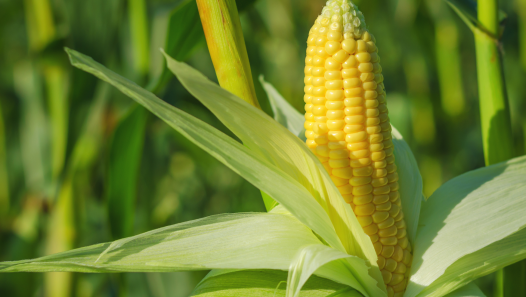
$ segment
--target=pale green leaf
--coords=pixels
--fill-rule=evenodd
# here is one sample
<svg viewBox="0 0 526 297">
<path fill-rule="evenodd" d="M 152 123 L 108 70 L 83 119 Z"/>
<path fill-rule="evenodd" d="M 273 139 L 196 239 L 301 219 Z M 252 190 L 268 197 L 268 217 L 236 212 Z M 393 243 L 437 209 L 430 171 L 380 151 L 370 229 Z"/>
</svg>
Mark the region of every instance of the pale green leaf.
<svg viewBox="0 0 526 297">
<path fill-rule="evenodd" d="M 524 242 L 515 242 L 510 246 L 505 238 L 526 227 L 526 156 L 469 172 L 451 180 L 441 187 L 423 204 L 415 246 L 414 258 L 411 271 L 412 276 L 405 296 L 416 296 L 427 287 L 431 285 L 443 295 L 458 286 L 447 284 L 457 282 L 459 287 L 463 282 L 457 278 L 468 279 L 477 272 L 469 270 L 475 259 L 480 264 L 500 256 L 501 263 L 512 257 L 524 250 Z M 451 265 L 460 259 L 473 253 L 477 258 L 467 258 L 470 265 Z M 510 247 L 510 254 L 498 255 L 506 247 Z M 483 249 L 493 244 L 497 244 L 495 249 Z M 445 276 L 438 283 L 434 284 L 440 276 Z M 428 289 L 426 294 L 431 294 L 433 289 Z M 454 270 L 445 270 L 454 266 Z"/>
<path fill-rule="evenodd" d="M 210 154 L 286 207 L 294 216 L 329 243 L 341 248 L 341 244 L 332 225 L 329 217 L 323 209 L 311 196 L 307 190 L 277 167 L 267 162 L 250 150 L 214 128 L 170 105 L 135 84 L 107 69 L 90 58 L 72 50 L 66 49 L 73 65 L 90 73 L 115 86 L 121 91 L 151 111 L 188 139 Z"/>
<path fill-rule="evenodd" d="M 407 229 L 408 238 L 412 244 L 415 239 L 419 222 L 421 204 L 424 199 L 422 194 L 423 188 L 422 178 L 415 158 L 410 148 L 396 128 L 392 125 L 392 139 L 394 146 L 395 164 L 396 162 L 399 178 L 399 191 Z"/>
<path fill-rule="evenodd" d="M 284 98 L 281 95 L 271 84 L 265 81 L 262 75 L 258 78 L 267 94 L 272 110 L 274 114 L 274 119 L 279 123 L 285 127 L 292 133 L 297 136 L 304 141 L 305 140 L 304 131 L 305 133 L 304 125 L 305 117 L 300 113 Z"/>
<path fill-rule="evenodd" d="M 349 255 L 324 245 L 319 244 L 304 247 L 299 250 L 290 267 L 287 284 L 287 297 L 297 297 L 306 282 L 313 273 L 328 279 L 345 284 L 355 289 L 360 292 L 365 296 L 384 296 L 385 294 L 377 285 L 376 281 L 372 278 L 368 276 L 368 268 L 364 260 L 358 257 Z"/>
<path fill-rule="evenodd" d="M 191 296 L 208 297 L 255 296 L 256 297 L 276 297 L 281 296 L 285 297 L 287 278 L 287 273 L 283 271 L 269 270 L 245 270 L 241 271 L 223 271 L 219 272 L 213 271 L 195 288 Z M 359 297 L 363 295 L 348 287 L 313 275 L 305 284 L 299 296 L 304 297 Z"/>
<path fill-rule="evenodd" d="M 349 204 L 345 203 L 338 190 L 319 161 L 301 140 L 263 112 L 220 87 L 186 64 L 176 61 L 165 54 L 168 64 L 168 68 L 175 74 L 186 89 L 207 107 L 235 134 L 254 152 L 281 169 L 304 186 L 328 213 L 341 243 L 318 233 L 334 248 L 368 260 L 372 267 L 371 275 L 383 284 L 382 278 L 376 263 L 377 257 L 370 239 L 364 232 L 357 220 Z M 299 208 L 300 204 L 284 205 L 290 212 L 295 213 L 290 207 Z"/>
<path fill-rule="evenodd" d="M 464 285 L 471 281 L 491 273 L 526 258 L 526 227 L 516 233 L 479 250 L 463 257 L 448 267 L 443 275 L 436 280 L 428 287 L 423 290 L 418 296 L 442 296 L 442 292 L 448 292 Z"/>
<path fill-rule="evenodd" d="M 475 285 L 475 284 L 471 283 L 453 292 L 446 295 L 444 296 L 447 297 L 486 297 L 482 291 Z"/>
<path fill-rule="evenodd" d="M 261 213 L 241 213 L 239 214 L 223 214 L 178 224 L 154 230 L 135 236 L 108 243 L 99 244 L 35 259 L 0 263 L 0 272 L 10 272 L 25 271 L 36 272 L 59 271 L 94 272 L 111 272 L 126 271 L 139 272 L 220 269 L 273 269 L 286 270 L 297 252 L 302 246 L 320 243 L 309 229 L 292 217 L 285 215 Z"/>
</svg>

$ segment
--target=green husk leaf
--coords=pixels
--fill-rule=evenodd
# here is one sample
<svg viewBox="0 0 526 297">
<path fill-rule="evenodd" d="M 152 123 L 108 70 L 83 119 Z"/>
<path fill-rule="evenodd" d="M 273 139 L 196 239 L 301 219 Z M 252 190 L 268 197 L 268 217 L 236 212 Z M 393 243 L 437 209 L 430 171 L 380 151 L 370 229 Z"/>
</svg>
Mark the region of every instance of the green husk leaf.
<svg viewBox="0 0 526 297">
<path fill-rule="evenodd" d="M 399 177 L 399 191 L 406 224 L 407 226 L 407 236 L 411 243 L 415 242 L 419 221 L 421 204 L 424 199 L 423 192 L 423 181 L 415 158 L 410 148 L 396 128 L 392 125 L 392 139 L 394 147 L 395 163 L 397 166 Z"/>
<path fill-rule="evenodd" d="M 305 138 L 304 133 L 305 132 L 304 125 L 305 120 L 304 116 L 300 113 L 284 98 L 281 95 L 271 84 L 265 81 L 263 75 L 260 75 L 259 80 L 267 94 L 272 110 L 274 114 L 274 119 L 286 128 L 292 133 L 297 136 L 305 142 Z"/>
<path fill-rule="evenodd" d="M 124 116 L 115 129 L 110 149 L 107 180 L 107 191 L 106 195 L 111 231 L 114 238 L 120 238 L 131 236 L 133 232 L 133 222 L 135 215 L 135 204 L 137 180 L 142 153 L 146 123 L 148 113 L 142 106 L 134 105 L 130 111 Z"/>
<path fill-rule="evenodd" d="M 342 248 L 338 238 L 327 214 L 319 204 L 310 196 L 309 192 L 296 181 L 274 165 L 264 160 L 253 152 L 216 129 L 210 126 L 161 100 L 151 93 L 141 88 L 132 82 L 114 73 L 86 56 L 72 50 L 66 49 L 74 66 L 93 74 L 103 80 L 108 82 L 133 99 L 151 111 L 184 136 L 260 189 L 287 208 L 295 217 L 310 228 L 329 243 Z"/>
<path fill-rule="evenodd" d="M 205 43 L 205 38 L 202 26 L 200 20 L 196 2 L 195 0 L 187 0 L 180 4 L 170 13 L 166 35 L 165 44 L 165 48 L 166 52 L 180 60 L 186 60 L 197 48 Z M 165 63 L 162 64 L 162 73 L 149 84 L 148 89 L 155 92 L 162 88 L 168 81 L 171 77 Z"/>
<path fill-rule="evenodd" d="M 382 278 L 376 263 L 377 257 L 370 239 L 364 232 L 357 220 L 349 204 L 344 201 L 325 169 L 318 160 L 301 140 L 263 112 L 213 83 L 197 71 L 186 64 L 176 61 L 165 54 L 168 63 L 168 67 L 178 78 L 186 89 L 206 106 L 248 147 L 262 158 L 275 165 L 304 186 L 325 210 L 329 215 L 341 243 L 317 233 L 322 237 L 334 248 L 365 259 L 371 263 L 371 274 L 383 285 Z M 290 206 L 284 205 L 289 211 L 293 212 Z M 294 208 L 300 206 L 296 204 Z"/>
<path fill-rule="evenodd" d="M 526 157 L 521 157 L 469 172 L 451 180 L 438 189 L 423 205 L 420 220 L 420 226 L 416 239 L 412 273 L 406 296 L 441 296 L 473 279 L 477 274 L 484 275 L 486 269 L 495 270 L 489 263 L 496 266 L 523 258 L 524 242 L 512 240 L 508 238 L 526 226 L 526 185 L 523 180 L 526 175 Z"/>
<path fill-rule="evenodd" d="M 260 75 L 259 79 L 263 87 L 267 94 L 274 115 L 274 119 L 289 130 L 290 132 L 304 140 L 304 131 L 303 125 L 304 121 L 304 117 L 281 96 L 273 86 L 265 81 L 263 76 Z M 262 196 L 267 210 L 269 210 L 276 206 L 275 201 L 270 198 L 267 194 L 262 192 Z"/>
<path fill-rule="evenodd" d="M 475 279 L 489 274 L 514 263 L 526 258 L 526 229 L 522 229 L 516 233 L 479 250 L 463 257 L 448 267 L 444 274 L 421 292 L 418 296 L 441 296 L 442 292 L 450 291 L 460 287 Z"/>
<path fill-rule="evenodd" d="M 486 296 L 475 284 L 471 283 L 453 292 L 446 295 L 444 296 L 447 297 L 486 297 Z"/>
<path fill-rule="evenodd" d="M 348 285 L 360 292 L 365 296 L 387 296 L 377 285 L 375 280 L 368 275 L 368 268 L 364 260 L 358 257 L 349 255 L 321 244 L 317 244 L 304 247 L 299 250 L 289 269 L 287 285 L 287 297 L 297 297 L 305 283 L 313 273 L 331 280 Z"/>
<path fill-rule="evenodd" d="M 292 217 L 286 215 L 262 213 L 239 213 L 218 215 L 174 225 L 154 230 L 135 236 L 108 243 L 99 244 L 35 259 L 0 263 L 0 272 L 36 272 L 59 271 L 92 272 L 160 272 L 190 270 L 225 269 L 273 269 L 286 270 L 297 252 L 302 246 L 319 243 L 319 241 L 309 229 Z"/>
<path fill-rule="evenodd" d="M 281 296 L 285 297 L 286 291 L 287 273 L 283 271 L 271 270 L 245 270 L 241 271 L 226 271 L 219 274 L 213 270 L 194 290 L 191 296 L 208 297 L 254 296 L 263 297 L 270 297 Z M 341 284 L 316 276 L 312 276 L 305 284 L 299 296 L 306 297 L 338 297 L 360 297 L 362 295 L 353 289 Z"/>
</svg>

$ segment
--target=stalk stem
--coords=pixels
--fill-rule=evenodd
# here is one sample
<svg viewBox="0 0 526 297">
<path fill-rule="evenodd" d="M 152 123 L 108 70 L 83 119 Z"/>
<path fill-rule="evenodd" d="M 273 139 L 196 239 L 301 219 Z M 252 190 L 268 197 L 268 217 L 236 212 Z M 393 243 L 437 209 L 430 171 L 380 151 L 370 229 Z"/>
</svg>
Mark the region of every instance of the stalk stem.
<svg viewBox="0 0 526 297">
<path fill-rule="evenodd" d="M 128 9 L 130 24 L 130 35 L 133 49 L 134 65 L 135 71 L 142 76 L 146 75 L 149 69 L 149 47 L 150 43 L 149 41 L 147 11 L 145 0 L 128 0 Z"/>
<path fill-rule="evenodd" d="M 477 62 L 478 84 L 483 142 L 485 160 L 486 166 L 507 160 L 513 157 L 513 142 L 512 138 L 510 114 L 502 65 L 502 59 L 498 44 L 489 36 L 479 31 L 474 31 L 475 37 Z M 498 5 L 498 0 L 478 0 L 478 18 L 480 23 L 491 33 L 495 36 L 499 36 Z"/>
<path fill-rule="evenodd" d="M 260 108 L 256 95 L 245 44 L 235 0 L 196 0 L 208 47 L 219 83 L 223 88 L 229 91 L 256 107 Z"/>
<path fill-rule="evenodd" d="M 501 52 L 499 50 L 500 44 L 491 39 L 488 35 L 474 30 L 476 47 L 480 107 L 484 153 L 486 166 L 513 158 L 514 152 L 509 105 L 504 78 Z M 496 296 L 523 296 L 526 288 L 526 284 L 522 281 L 517 281 L 516 275 L 520 273 L 525 265 L 523 261 L 504 268 L 497 273 L 497 289 Z M 478 0 L 478 20 L 488 31 L 498 38 L 499 37 L 498 0 Z"/>
</svg>

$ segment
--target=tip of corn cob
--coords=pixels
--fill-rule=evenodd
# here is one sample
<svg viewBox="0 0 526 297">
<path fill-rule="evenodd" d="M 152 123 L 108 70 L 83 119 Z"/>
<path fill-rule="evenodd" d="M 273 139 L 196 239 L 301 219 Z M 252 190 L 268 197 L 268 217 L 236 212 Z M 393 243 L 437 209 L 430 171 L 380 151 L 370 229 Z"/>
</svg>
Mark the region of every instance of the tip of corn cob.
<svg viewBox="0 0 526 297">
<path fill-rule="evenodd" d="M 328 0 L 316 22 L 318 24 L 329 27 L 330 29 L 343 31 L 343 39 L 359 39 L 366 31 L 366 26 L 363 14 L 358 10 L 357 6 L 348 0 Z"/>
</svg>

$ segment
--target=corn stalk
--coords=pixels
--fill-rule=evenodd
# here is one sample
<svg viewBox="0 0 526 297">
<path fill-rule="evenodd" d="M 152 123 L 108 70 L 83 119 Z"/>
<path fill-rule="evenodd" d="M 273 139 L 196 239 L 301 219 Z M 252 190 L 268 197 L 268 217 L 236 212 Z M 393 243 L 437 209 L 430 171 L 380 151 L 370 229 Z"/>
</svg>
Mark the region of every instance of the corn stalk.
<svg viewBox="0 0 526 297">
<path fill-rule="evenodd" d="M 499 39 L 498 0 L 479 0 L 478 5 L 478 20 L 483 28 L 474 31 L 476 49 L 478 82 L 480 106 L 483 141 L 484 152 L 486 165 L 490 165 L 513 158 L 513 146 L 509 106 L 505 83 Z"/>
<path fill-rule="evenodd" d="M 501 44 L 499 39 L 500 29 L 498 14 L 498 0 L 478 0 L 478 20 L 485 30 L 474 30 L 476 48 L 480 106 L 485 163 L 489 165 L 508 160 L 514 157 L 514 152 L 509 105 L 506 88 L 500 49 Z M 497 274 L 497 291 L 502 287 L 501 291 L 496 294 L 504 296 L 524 296 L 526 285 L 523 281 L 517 281 L 516 277 L 524 273 L 524 260 L 505 268 Z"/>
<path fill-rule="evenodd" d="M 223 88 L 229 91 L 251 104 L 259 108 L 259 104 L 256 96 L 249 62 L 236 4 L 235 0 L 221 0 L 215 1 L 197 0 L 198 8 L 209 51 L 211 56 L 219 83 Z"/>
</svg>

